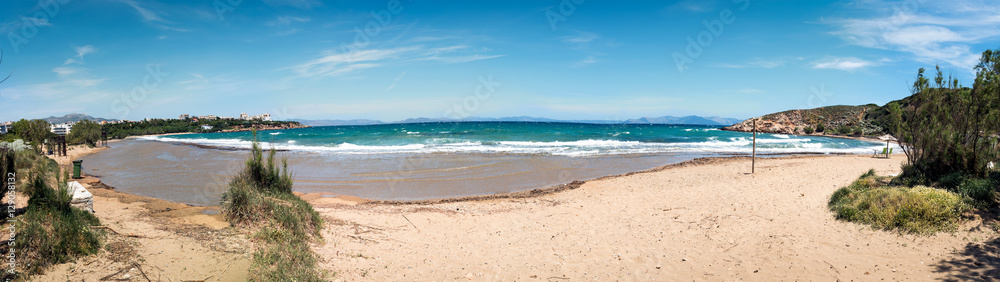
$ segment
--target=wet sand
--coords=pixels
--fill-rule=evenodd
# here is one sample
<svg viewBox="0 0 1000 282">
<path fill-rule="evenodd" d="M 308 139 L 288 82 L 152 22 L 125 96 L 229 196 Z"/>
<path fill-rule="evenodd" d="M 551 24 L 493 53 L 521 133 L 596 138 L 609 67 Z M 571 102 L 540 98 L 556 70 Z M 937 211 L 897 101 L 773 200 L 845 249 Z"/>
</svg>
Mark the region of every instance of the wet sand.
<svg viewBox="0 0 1000 282">
<path fill-rule="evenodd" d="M 315 197 L 310 200 L 321 214 L 329 219 L 324 234 L 328 244 L 314 247 L 322 257 L 322 267 L 338 273 L 337 280 L 519 280 L 534 281 L 610 280 L 737 280 L 770 281 L 799 280 L 826 281 L 933 280 L 987 280 L 1000 274 L 996 259 L 1000 240 L 997 233 L 977 219 L 969 221 L 960 231 L 929 236 L 903 235 L 836 220 L 826 206 L 831 194 L 871 168 L 881 175 L 897 174 L 905 158 L 899 154 L 886 159 L 855 155 L 793 157 L 757 160 L 756 174 L 749 174 L 750 163 L 748 158 L 705 159 L 664 169 L 591 180 L 575 189 L 535 197 L 412 205 L 387 205 L 342 200 L 337 202 Z"/>
<path fill-rule="evenodd" d="M 330 155 L 311 153 L 279 152 L 279 157 L 287 157 L 295 182 L 295 191 L 305 193 L 322 193 L 351 196 L 376 200 L 422 200 L 505 193 L 542 188 L 583 180 L 647 169 L 710 155 L 622 155 L 572 158 L 563 156 L 484 154 L 403 154 L 381 155 Z M 206 206 L 217 205 L 222 193 L 228 189 L 228 181 L 242 166 L 248 151 L 215 149 L 153 141 L 135 140 L 123 140 L 109 145 L 114 149 L 84 157 L 84 171 L 89 174 L 99 175 L 104 182 L 124 192 L 195 205 Z"/>
</svg>

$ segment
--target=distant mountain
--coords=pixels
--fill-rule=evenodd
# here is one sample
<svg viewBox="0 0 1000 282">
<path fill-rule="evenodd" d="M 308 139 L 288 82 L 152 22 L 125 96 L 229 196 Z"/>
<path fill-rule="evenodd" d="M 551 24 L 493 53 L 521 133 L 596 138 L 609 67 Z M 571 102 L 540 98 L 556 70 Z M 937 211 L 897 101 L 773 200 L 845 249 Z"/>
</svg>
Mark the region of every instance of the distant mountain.
<svg viewBox="0 0 1000 282">
<path fill-rule="evenodd" d="M 649 117 L 645 117 L 637 119 L 630 119 L 625 121 L 625 123 L 636 124 L 679 124 L 702 125 L 718 125 L 729 126 L 739 122 L 742 120 L 727 118 L 723 118 L 715 116 L 711 117 L 703 117 L 691 115 L 692 116 L 679 117 L 667 116 L 651 118 Z"/>
<path fill-rule="evenodd" d="M 494 118 L 480 117 L 468 117 L 460 119 L 442 118 L 413 118 L 392 122 L 386 122 L 375 120 L 362 119 L 350 120 L 293 120 L 305 125 L 312 126 L 360 125 L 385 124 L 412 123 L 453 122 L 495 122 L 499 121 L 508 122 L 566 122 L 600 124 L 677 124 L 700 125 L 710 125 L 729 126 L 742 121 L 737 119 L 717 117 L 717 116 L 707 117 L 691 116 L 679 117 L 668 116 L 658 117 L 645 117 L 636 119 L 620 120 L 562 120 L 524 116 Z"/>
<path fill-rule="evenodd" d="M 376 120 L 363 119 L 343 120 L 310 120 L 294 119 L 290 121 L 295 121 L 307 126 L 327 126 L 350 125 L 365 125 L 380 124 L 384 124 L 384 122 Z"/>
<path fill-rule="evenodd" d="M 52 124 L 58 124 L 70 122 L 77 122 L 83 120 L 89 120 L 97 122 L 104 121 L 117 121 L 113 119 L 107 119 L 94 117 L 81 113 L 72 113 L 59 117 L 51 116 L 47 118 L 42 118 Z"/>
</svg>

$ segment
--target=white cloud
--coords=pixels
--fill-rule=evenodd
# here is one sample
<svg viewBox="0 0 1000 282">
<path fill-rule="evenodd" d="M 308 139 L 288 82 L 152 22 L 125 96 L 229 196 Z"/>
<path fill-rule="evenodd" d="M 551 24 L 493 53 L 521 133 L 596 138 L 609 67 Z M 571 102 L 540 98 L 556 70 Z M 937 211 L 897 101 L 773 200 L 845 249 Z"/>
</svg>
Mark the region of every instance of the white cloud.
<svg viewBox="0 0 1000 282">
<path fill-rule="evenodd" d="M 759 58 L 754 58 L 753 60 L 745 62 L 741 64 L 719 64 L 715 65 L 716 67 L 729 68 L 775 68 L 781 66 L 785 64 L 785 59 L 779 59 L 767 60 Z"/>
<path fill-rule="evenodd" d="M 677 10 L 677 9 L 682 10 L 694 12 L 706 12 L 714 10 L 716 6 L 715 0 L 684 0 L 676 3 L 670 8 Z"/>
<path fill-rule="evenodd" d="M 585 49 L 589 47 L 591 43 L 600 38 L 599 34 L 589 32 L 577 31 L 576 30 L 577 34 L 572 36 L 563 36 L 558 38 L 565 43 L 576 45 L 575 48 L 580 49 Z"/>
<path fill-rule="evenodd" d="M 310 9 L 314 7 L 322 6 L 322 3 L 314 0 L 263 0 L 268 4 L 274 6 L 280 6 L 285 5 L 294 7 L 302 9 Z"/>
<path fill-rule="evenodd" d="M 142 16 L 144 20 L 149 21 L 153 21 L 162 22 L 165 20 L 154 12 L 145 8 L 141 6 L 134 0 L 119 0 L 123 3 L 128 5 L 134 9 Z"/>
<path fill-rule="evenodd" d="M 875 63 L 852 57 L 847 57 L 845 58 L 831 58 L 818 61 L 813 63 L 813 68 L 820 69 L 835 69 L 847 71 L 854 71 L 863 68 L 876 65 Z"/>
<path fill-rule="evenodd" d="M 340 53 L 332 51 L 326 51 L 324 56 L 298 65 L 281 68 L 291 70 L 302 77 L 325 76 L 335 76 L 342 75 L 365 69 L 406 61 L 438 61 L 446 63 L 461 63 L 500 57 L 504 55 L 488 55 L 480 54 L 480 50 L 463 45 L 430 48 L 419 46 L 400 47 L 391 49 L 371 49 L 352 52 Z"/>
<path fill-rule="evenodd" d="M 52 25 L 48 20 L 47 18 L 42 18 L 26 17 L 22 17 L 23 21 L 31 24 L 38 27 L 47 26 L 52 26 Z"/>
<path fill-rule="evenodd" d="M 837 27 L 833 34 L 850 44 L 871 48 L 903 52 L 912 55 L 915 60 L 931 64 L 948 64 L 958 68 L 971 70 L 977 62 L 979 55 L 977 50 L 973 50 L 972 44 L 994 41 L 1000 36 L 1000 7 L 978 0 L 961 0 L 941 2 L 923 1 L 888 2 L 871 0 L 865 2 L 865 8 L 869 7 L 878 15 L 874 17 L 830 20 L 824 21 Z"/>
<path fill-rule="evenodd" d="M 744 88 L 739 90 L 738 91 L 738 92 L 748 94 L 760 94 L 764 92 L 764 91 L 758 89 L 748 88 Z"/>
<path fill-rule="evenodd" d="M 284 16 L 280 16 L 275 19 L 267 22 L 263 25 L 268 26 L 284 26 L 289 25 L 296 22 L 307 22 L 311 21 L 311 18 L 307 17 Z"/>
</svg>

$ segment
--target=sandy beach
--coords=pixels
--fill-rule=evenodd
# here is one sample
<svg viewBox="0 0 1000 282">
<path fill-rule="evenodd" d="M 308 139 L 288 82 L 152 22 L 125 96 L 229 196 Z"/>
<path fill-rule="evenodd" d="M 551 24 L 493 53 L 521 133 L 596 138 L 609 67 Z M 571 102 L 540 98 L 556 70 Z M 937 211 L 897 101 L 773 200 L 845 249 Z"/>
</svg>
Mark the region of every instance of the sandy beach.
<svg viewBox="0 0 1000 282">
<path fill-rule="evenodd" d="M 756 173 L 751 174 L 749 157 L 705 158 L 644 171 L 605 177 L 566 187 L 514 193 L 507 197 L 478 197 L 456 201 L 440 201 L 404 204 L 372 201 L 355 197 L 297 193 L 319 210 L 325 221 L 324 240 L 312 246 L 320 256 L 320 267 L 337 274 L 330 279 L 345 281 L 364 280 L 669 280 L 880 280 L 979 279 L 1000 274 L 996 263 L 998 234 L 975 217 L 956 232 L 922 236 L 872 230 L 864 226 L 835 220 L 825 205 L 833 192 L 872 168 L 881 175 L 897 174 L 905 157 L 898 154 L 886 159 L 857 155 L 827 156 L 800 156 L 758 159 Z M 109 190 L 94 177 L 81 180 L 94 194 L 96 215 L 119 235 L 109 234 L 106 243 L 110 251 L 54 267 L 34 280 L 99 279 L 120 271 L 114 278 L 149 276 L 153 280 L 244 281 L 250 263 L 246 251 L 252 243 L 215 213 L 218 207 L 197 207 Z"/>
<path fill-rule="evenodd" d="M 766 281 L 789 280 L 881 280 L 979 279 L 1000 273 L 995 262 L 998 233 L 972 219 L 959 232 L 922 236 L 872 230 L 865 226 L 835 220 L 827 207 L 830 194 L 872 168 L 882 175 L 897 174 L 904 159 L 900 154 L 888 159 L 851 155 L 794 157 L 758 160 L 756 173 L 751 175 L 749 158 L 705 159 L 652 171 L 589 181 L 575 189 L 537 197 L 419 205 L 357 204 L 337 198 L 315 198 L 310 201 L 329 220 L 324 234 L 327 244 L 315 248 L 323 259 L 322 266 L 337 273 L 336 280 L 446 280 L 456 279 L 485 280 L 743 280 Z"/>
</svg>

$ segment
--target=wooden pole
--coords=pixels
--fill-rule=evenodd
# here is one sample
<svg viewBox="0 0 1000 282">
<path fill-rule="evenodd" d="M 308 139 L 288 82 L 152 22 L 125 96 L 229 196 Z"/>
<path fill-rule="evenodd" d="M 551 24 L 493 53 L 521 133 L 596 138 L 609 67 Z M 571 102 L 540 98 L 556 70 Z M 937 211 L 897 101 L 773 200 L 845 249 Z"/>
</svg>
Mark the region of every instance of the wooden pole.
<svg viewBox="0 0 1000 282">
<path fill-rule="evenodd" d="M 756 139 L 756 135 L 757 131 L 756 126 L 756 119 L 754 119 L 753 124 L 753 140 L 752 159 L 752 169 L 751 173 L 753 174 L 755 171 L 755 163 Z"/>
</svg>

